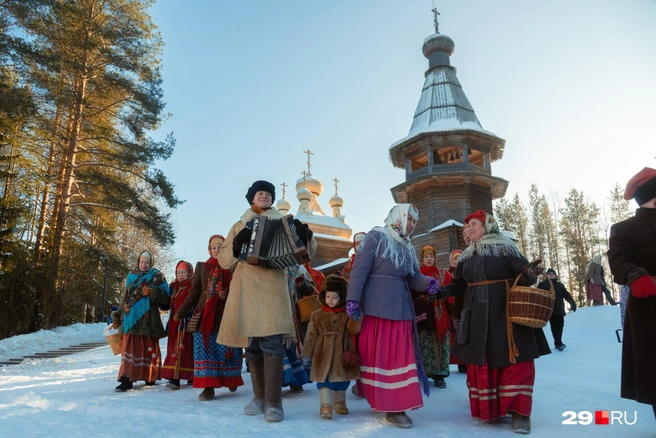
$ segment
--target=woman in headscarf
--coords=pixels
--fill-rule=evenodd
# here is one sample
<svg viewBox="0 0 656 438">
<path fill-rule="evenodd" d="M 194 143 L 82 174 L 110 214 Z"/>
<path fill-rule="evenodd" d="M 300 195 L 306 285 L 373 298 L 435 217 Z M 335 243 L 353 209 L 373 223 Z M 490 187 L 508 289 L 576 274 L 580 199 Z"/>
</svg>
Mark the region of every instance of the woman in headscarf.
<svg viewBox="0 0 656 438">
<path fill-rule="evenodd" d="M 170 315 L 167 328 L 169 333 L 167 348 L 167 355 L 164 361 L 161 378 L 170 379 L 166 386 L 175 390 L 180 389 L 180 379 L 186 379 L 190 385 L 193 379 L 193 335 L 185 330 L 189 320 L 190 314 L 177 321 L 173 318 L 187 297 L 192 285 L 191 280 L 193 273 L 193 267 L 189 262 L 181 261 L 176 265 L 176 280 L 169 285 L 170 305 Z"/>
<path fill-rule="evenodd" d="M 450 364 L 458 365 L 458 371 L 461 373 L 466 373 L 466 364 L 465 364 L 454 356 L 452 351 L 455 340 L 461 312 L 463 305 L 463 295 L 449 297 L 447 301 L 453 322 L 450 334 L 450 348 L 451 352 L 450 357 Z M 457 248 L 456 250 L 452 251 L 449 257 L 450 265 L 447 270 L 451 275 L 452 277 L 455 276 L 456 268 L 463 251 Z M 463 226 L 463 237 L 469 233 L 467 231 L 468 225 Z"/>
<path fill-rule="evenodd" d="M 429 383 L 423 367 L 410 288 L 435 294 L 439 286 L 439 281 L 421 274 L 417 263 L 416 252 L 409 239 L 418 219 L 418 211 L 410 204 L 398 204 L 390 210 L 383 227 L 376 227 L 367 233 L 359 248 L 351 273 L 347 297 L 347 315 L 356 321 L 362 320 L 362 329 L 358 342 L 361 371 L 360 386 L 370 406 L 378 412 L 385 412 L 388 422 L 402 428 L 410 428 L 413 423 L 404 411 L 423 406 L 420 381 L 425 394 L 429 394 Z"/>
<path fill-rule="evenodd" d="M 518 286 L 533 285 L 543 268 L 538 266 L 540 261 L 529 263 L 512 240 L 501 234 L 494 217 L 479 209 L 464 219 L 469 226 L 469 235 L 472 242 L 459 259 L 455 276 L 450 284 L 441 288 L 438 297 L 445 297 L 464 293 L 464 307 L 461 315 L 455 344 L 452 351 L 455 356 L 467 364 L 467 377 L 471 414 L 475 420 L 492 421 L 512 413 L 512 432 L 530 434 L 530 419 L 535 372 L 534 359 L 551 352 L 542 330 L 508 322 L 506 312 L 507 287 L 520 275 Z"/>
<path fill-rule="evenodd" d="M 353 253 L 348 261 L 342 269 L 341 274 L 347 281 L 349 281 L 355 258 L 359 247 L 366 234 L 365 232 L 359 232 L 354 234 L 353 239 Z"/>
<path fill-rule="evenodd" d="M 193 388 L 203 388 L 198 400 L 205 401 L 213 400 L 215 394 L 215 388 L 228 387 L 231 393 L 244 384 L 241 376 L 242 360 L 242 349 L 230 347 L 215 342 L 222 320 L 231 280 L 230 271 L 222 268 L 217 259 L 219 253 L 225 240 L 222 235 L 214 235 L 209 238 L 208 249 L 209 257 L 207 261 L 197 263 L 192 280 L 192 286 L 187 297 L 174 316 L 174 320 L 179 320 L 183 318 L 195 307 L 195 312 L 202 314 L 197 331 L 193 333 L 194 367 Z"/>
<path fill-rule="evenodd" d="M 588 263 L 586 267 L 585 285 L 586 289 L 586 294 L 589 306 L 592 305 L 594 306 L 603 305 L 603 301 L 601 267 L 602 256 L 598 254 L 593 257 L 593 260 Z"/>
<path fill-rule="evenodd" d="M 446 300 L 438 300 L 433 296 L 426 293 L 413 290 L 412 292 L 421 349 L 426 375 L 434 380 L 434 385 L 439 388 L 446 388 L 446 383 L 444 379 L 450 375 L 449 365 L 450 347 L 450 336 L 449 332 L 452 325 L 451 319 Z M 450 273 L 436 266 L 436 252 L 433 246 L 423 246 L 420 255 L 420 272 L 425 275 L 437 279 L 441 285 L 448 285 L 452 278 Z"/>
<path fill-rule="evenodd" d="M 123 333 L 121 363 L 118 375 L 119 384 L 116 388 L 116 392 L 124 392 L 133 388 L 133 382 L 144 380 L 148 386 L 152 386 L 160 378 L 161 358 L 159 339 L 167 336 L 160 317 L 159 308 L 168 310 L 170 298 L 168 292 L 168 285 L 163 274 L 158 270 L 154 268 L 154 258 L 150 252 L 144 250 L 139 256 L 137 266 L 131 270 L 127 277 L 123 296 L 117 310 L 111 313 L 113 327 L 119 328 L 119 332 Z"/>
</svg>

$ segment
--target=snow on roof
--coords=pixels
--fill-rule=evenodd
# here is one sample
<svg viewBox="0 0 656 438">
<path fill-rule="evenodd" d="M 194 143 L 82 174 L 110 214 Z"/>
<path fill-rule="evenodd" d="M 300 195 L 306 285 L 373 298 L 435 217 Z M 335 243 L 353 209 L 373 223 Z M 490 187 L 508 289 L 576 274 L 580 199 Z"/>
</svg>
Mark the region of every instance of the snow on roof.
<svg viewBox="0 0 656 438">
<path fill-rule="evenodd" d="M 337 236 L 320 233 L 313 233 L 313 236 L 328 239 L 335 240 L 339 241 L 352 242 L 351 239 L 349 239 Z"/>
<path fill-rule="evenodd" d="M 303 214 L 297 214 L 293 217 L 305 223 L 321 225 L 336 228 L 344 229 L 352 231 L 350 227 L 337 218 L 335 217 L 318 214 L 315 212 L 310 216 Z"/>
<path fill-rule="evenodd" d="M 341 264 L 344 264 L 349 261 L 349 258 L 340 258 L 328 263 L 320 266 L 314 267 L 314 269 L 321 270 L 328 269 Z"/>
<path fill-rule="evenodd" d="M 450 226 L 458 226 L 462 228 L 463 224 L 459 222 L 452 219 L 451 219 L 431 229 L 425 233 L 420 234 L 413 236 L 412 237 L 412 238 L 416 238 L 427 235 L 428 234 Z"/>
</svg>

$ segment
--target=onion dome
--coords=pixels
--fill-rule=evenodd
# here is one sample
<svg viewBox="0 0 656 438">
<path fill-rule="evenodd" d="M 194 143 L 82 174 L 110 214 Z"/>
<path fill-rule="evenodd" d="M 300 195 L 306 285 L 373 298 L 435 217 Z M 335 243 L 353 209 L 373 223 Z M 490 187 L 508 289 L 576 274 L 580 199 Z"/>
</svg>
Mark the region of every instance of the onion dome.
<svg viewBox="0 0 656 438">
<path fill-rule="evenodd" d="M 343 199 L 336 193 L 336 194 L 332 196 L 329 200 L 329 204 L 331 208 L 338 207 L 343 207 L 344 203 Z"/>
<path fill-rule="evenodd" d="M 305 186 L 310 192 L 316 194 L 318 197 L 323 191 L 324 187 L 322 183 L 318 179 L 314 178 L 309 172 L 304 178 L 300 178 L 297 180 L 296 187 L 297 193 L 301 187 Z"/>
<path fill-rule="evenodd" d="M 276 202 L 276 209 L 280 211 L 284 211 L 286 212 L 290 210 L 291 208 L 291 204 L 284 198 L 280 199 Z"/>
<path fill-rule="evenodd" d="M 300 201 L 306 200 L 308 202 L 312 200 L 313 196 L 311 192 L 305 186 L 301 186 L 299 190 L 298 185 L 297 186 L 297 199 Z"/>
<path fill-rule="evenodd" d="M 450 56 L 454 53 L 455 45 L 451 38 L 443 34 L 435 33 L 425 39 L 422 48 L 423 55 L 429 60 L 429 69 L 438 66 L 450 65 Z"/>
</svg>

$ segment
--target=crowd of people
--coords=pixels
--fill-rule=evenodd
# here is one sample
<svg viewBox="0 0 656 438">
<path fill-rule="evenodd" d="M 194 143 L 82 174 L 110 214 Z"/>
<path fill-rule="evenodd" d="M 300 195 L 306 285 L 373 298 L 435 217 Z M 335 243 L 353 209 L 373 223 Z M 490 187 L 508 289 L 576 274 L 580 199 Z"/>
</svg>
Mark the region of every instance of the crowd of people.
<svg viewBox="0 0 656 438">
<path fill-rule="evenodd" d="M 175 268 L 176 279 L 169 285 L 148 251 L 143 251 L 127 277 L 125 291 L 117 309 L 111 313 L 112 324 L 123 334 L 117 392 L 129 391 L 138 380 L 153 386 L 158 379 L 168 379 L 167 387 L 179 390 L 183 381 L 201 390 L 199 401 L 213 400 L 216 389 L 225 388 L 232 392 L 244 385 L 241 375 L 244 357 L 251 379 L 253 398 L 243 409 L 244 415 L 261 415 L 270 423 L 284 420 L 281 390 L 288 385 L 291 393 L 303 391 L 303 385 L 315 382 L 319 391 L 319 416 L 324 419 L 347 414 L 346 391 L 354 380 L 353 394 L 364 397 L 374 411 L 384 413 L 388 422 L 403 429 L 413 426 L 407 411 L 421 408 L 431 386 L 444 390 L 452 363 L 467 375 L 471 418 L 488 423 L 510 414 L 512 432 L 530 434 L 536 359 L 551 352 L 542 328 L 510 322 L 508 300 L 511 284 L 521 287 L 534 285 L 544 270 L 540 260 L 529 261 L 511 238 L 502 233 L 493 215 L 479 209 L 464 218 L 463 239 L 467 248 L 451 252 L 447 269 L 438 268 L 436 248 L 424 245 L 418 255 L 410 239 L 420 214 L 412 204 L 395 204 L 381 226 L 354 235 L 354 253 L 341 271 L 326 277 L 307 263 L 276 270 L 248 263 L 240 257 L 242 247 L 250 242 L 252 232 L 247 223 L 258 216 L 279 220 L 283 215 L 273 207 L 275 188 L 269 181 L 256 181 L 247 191 L 248 208 L 226 235 L 211 235 L 208 244 L 209 259 L 195 264 L 180 260 Z M 640 206 L 635 217 L 612 226 L 608 258 L 615 282 L 628 286 L 623 351 L 622 396 L 656 406 L 655 350 L 647 346 L 655 334 L 656 256 L 656 237 L 656 170 L 646 168 L 627 185 L 626 199 L 635 198 Z M 561 352 L 566 300 L 574 312 L 577 305 L 552 268 L 537 288 L 554 292 L 554 307 L 549 320 L 555 348 Z M 589 263 L 586 289 L 592 305 L 600 301 L 606 285 L 599 255 Z M 311 258 L 318 246 L 308 225 L 295 220 L 296 230 Z M 304 319 L 300 313 L 298 302 L 314 295 L 320 307 Z M 167 353 L 163 363 L 158 340 L 168 336 Z M 171 312 L 166 329 L 163 325 L 159 310 Z"/>
</svg>

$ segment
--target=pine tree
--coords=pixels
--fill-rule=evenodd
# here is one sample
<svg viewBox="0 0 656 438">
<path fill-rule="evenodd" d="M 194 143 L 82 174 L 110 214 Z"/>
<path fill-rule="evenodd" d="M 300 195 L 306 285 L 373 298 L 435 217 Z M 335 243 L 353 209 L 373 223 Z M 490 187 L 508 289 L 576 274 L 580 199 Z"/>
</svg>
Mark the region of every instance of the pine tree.
<svg viewBox="0 0 656 438">
<path fill-rule="evenodd" d="M 623 194 L 623 190 L 617 182 L 611 190 L 608 198 L 610 202 L 610 219 L 612 223 L 617 223 L 629 218 L 632 216 L 632 212 L 630 208 L 630 201 L 624 200 Z"/>
</svg>

